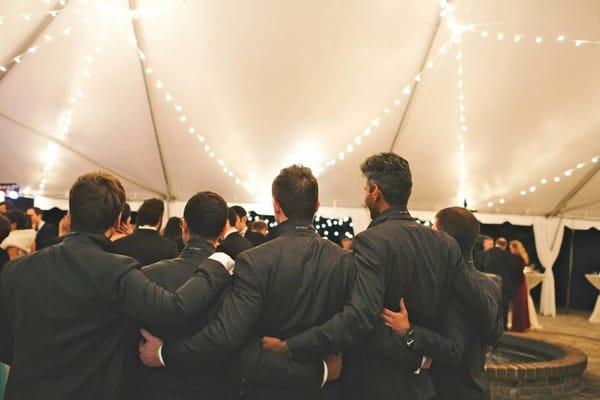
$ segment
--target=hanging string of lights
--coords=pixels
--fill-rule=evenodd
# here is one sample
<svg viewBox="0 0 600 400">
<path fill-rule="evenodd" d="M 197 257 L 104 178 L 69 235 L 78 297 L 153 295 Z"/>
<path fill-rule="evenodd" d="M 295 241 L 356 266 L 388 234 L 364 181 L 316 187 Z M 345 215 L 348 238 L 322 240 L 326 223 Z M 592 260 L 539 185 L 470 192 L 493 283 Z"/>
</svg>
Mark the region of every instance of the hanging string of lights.
<svg viewBox="0 0 600 400">
<path fill-rule="evenodd" d="M 456 57 L 457 65 L 457 83 L 459 116 L 459 132 L 457 136 L 458 146 L 459 180 L 458 200 L 466 206 L 473 206 L 474 203 L 469 190 L 468 179 L 468 169 L 465 155 L 466 143 L 466 138 L 469 130 L 466 115 L 464 88 L 464 79 L 463 81 L 464 70 L 462 44 L 462 36 L 460 35 L 453 40 L 458 44 Z"/>
<path fill-rule="evenodd" d="M 225 162 L 223 157 L 216 153 L 213 147 L 209 144 L 207 139 L 204 135 L 200 133 L 190 121 L 184 110 L 183 106 L 176 100 L 168 89 L 163 81 L 156 76 L 154 69 L 149 63 L 147 58 L 143 51 L 139 48 L 135 37 L 130 37 L 130 43 L 136 50 L 144 68 L 144 73 L 148 76 L 154 87 L 157 91 L 162 92 L 161 97 L 163 101 L 173 107 L 178 117 L 177 118 L 182 127 L 182 131 L 184 130 L 190 135 L 194 136 L 198 141 L 209 158 L 213 159 L 218 165 L 223 174 L 239 185 L 243 187 L 249 194 L 254 195 L 255 191 L 248 182 L 243 180 L 241 176 L 231 167 Z"/>
<path fill-rule="evenodd" d="M 509 33 L 502 31 L 490 30 L 476 27 L 472 25 L 474 27 L 470 31 L 479 33 L 477 36 L 483 39 L 489 39 L 503 42 L 516 44 L 528 42 L 538 44 L 538 45 L 546 43 L 557 43 L 567 45 L 572 45 L 576 47 L 580 47 L 589 45 L 596 46 L 600 45 L 600 40 L 594 40 L 569 38 L 565 34 L 547 35 L 536 35 L 517 33 Z"/>
<path fill-rule="evenodd" d="M 85 53 L 83 59 L 83 70 L 81 76 L 76 82 L 75 88 L 68 100 L 68 107 L 60 114 L 59 123 L 58 138 L 63 142 L 67 140 L 71 130 L 73 120 L 77 106 L 86 96 L 84 90 L 85 82 L 91 80 L 94 65 L 99 57 L 103 52 L 103 44 L 107 41 L 108 37 L 106 30 L 106 20 L 104 20 L 102 25 L 101 32 L 97 37 L 96 41 L 91 50 Z M 58 160 L 59 145 L 55 143 L 50 143 L 47 147 L 45 155 L 45 162 L 37 188 L 34 193 L 29 186 L 23 190 L 25 196 L 32 195 L 38 196 L 43 195 L 47 184 L 49 175 Z"/>
</svg>

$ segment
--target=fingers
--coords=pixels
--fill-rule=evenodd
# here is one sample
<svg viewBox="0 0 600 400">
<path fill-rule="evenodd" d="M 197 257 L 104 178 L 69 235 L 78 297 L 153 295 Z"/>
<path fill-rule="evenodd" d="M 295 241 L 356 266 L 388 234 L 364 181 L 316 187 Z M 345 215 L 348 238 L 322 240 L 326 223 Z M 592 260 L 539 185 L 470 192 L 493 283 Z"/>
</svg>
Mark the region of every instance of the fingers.
<svg viewBox="0 0 600 400">
<path fill-rule="evenodd" d="M 154 336 L 150 334 L 147 330 L 143 329 L 140 329 L 140 333 L 145 340 L 148 341 L 152 341 L 150 340 L 154 339 Z"/>
<path fill-rule="evenodd" d="M 404 298 L 401 298 L 400 300 L 399 307 L 401 313 L 407 313 L 407 310 L 405 305 Z"/>
</svg>

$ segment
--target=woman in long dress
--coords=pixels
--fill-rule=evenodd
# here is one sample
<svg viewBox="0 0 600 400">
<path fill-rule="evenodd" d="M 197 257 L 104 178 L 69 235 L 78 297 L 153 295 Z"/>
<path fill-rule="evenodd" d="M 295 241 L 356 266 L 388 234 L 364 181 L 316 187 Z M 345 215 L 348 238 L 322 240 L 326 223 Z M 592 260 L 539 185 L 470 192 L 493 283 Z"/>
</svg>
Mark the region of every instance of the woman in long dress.
<svg viewBox="0 0 600 400">
<path fill-rule="evenodd" d="M 511 330 L 517 332 L 525 332 L 530 328 L 530 324 L 528 308 L 528 290 L 523 270 L 526 265 L 529 265 L 529 257 L 523 245 L 520 241 L 514 240 L 510 242 L 509 246 L 512 257 L 513 266 L 512 275 L 513 288 L 512 303 L 512 326 Z"/>
</svg>

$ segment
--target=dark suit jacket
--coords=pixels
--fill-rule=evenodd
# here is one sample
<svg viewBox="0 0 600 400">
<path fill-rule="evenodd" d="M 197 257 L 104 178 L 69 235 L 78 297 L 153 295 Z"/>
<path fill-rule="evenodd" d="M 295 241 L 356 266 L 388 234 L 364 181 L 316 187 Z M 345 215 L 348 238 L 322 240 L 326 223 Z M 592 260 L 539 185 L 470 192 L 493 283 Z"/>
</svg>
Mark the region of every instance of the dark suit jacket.
<svg viewBox="0 0 600 400">
<path fill-rule="evenodd" d="M 145 278 L 135 259 L 110 253 L 111 242 L 103 235 L 71 233 L 63 242 L 6 264 L 0 276 L 0 360 L 11 366 L 5 397 L 6 400 L 67 399 L 88 400 L 111 400 L 135 398 L 130 373 L 136 365 L 137 353 L 137 325 L 151 322 L 164 328 L 180 326 L 201 315 L 213 302 L 215 297 L 230 281 L 230 276 L 219 263 L 207 259 L 187 283 L 173 295 Z"/>
<path fill-rule="evenodd" d="M 351 296 L 343 311 L 324 324 L 287 340 L 288 347 L 294 360 L 305 361 L 319 359 L 333 352 L 344 351 L 344 398 L 353 399 L 375 398 L 380 399 L 395 399 L 399 398 L 424 399 L 432 397 L 434 393 L 433 384 L 427 372 L 416 375 L 404 367 L 393 365 L 379 353 L 373 350 L 379 339 L 373 329 L 379 319 L 380 310 L 384 307 L 397 310 L 399 299 L 404 298 L 410 311 L 411 322 L 432 331 L 436 329 L 439 316 L 454 295 L 468 303 L 472 317 L 485 325 L 494 317 L 489 314 L 489 310 L 498 307 L 494 301 L 476 288 L 467 280 L 464 261 L 457 243 L 447 234 L 435 231 L 419 224 L 403 209 L 392 207 L 373 220 L 369 228 L 354 238 L 354 257 L 357 273 Z"/>
<path fill-rule="evenodd" d="M 229 365 L 227 361 L 218 360 L 209 368 L 143 368 L 141 375 L 144 399 L 153 400 L 178 399 L 178 400 L 217 399 L 222 399 L 228 389 Z M 171 292 L 175 291 L 194 275 L 199 264 L 210 256 L 214 251 L 214 246 L 207 241 L 200 238 L 195 238 L 190 240 L 178 257 L 170 260 L 163 260 L 145 267 L 142 270 L 152 281 Z M 149 325 L 148 329 L 154 334 L 166 341 L 181 340 L 204 328 L 215 317 L 221 297 L 217 292 L 214 301 L 209 309 L 202 315 L 186 326 L 176 329 L 160 329 Z"/>
<path fill-rule="evenodd" d="M 217 252 L 223 252 L 227 254 L 235 260 L 239 254 L 253 247 L 250 241 L 241 236 L 239 232 L 233 232 L 226 237 L 219 245 L 217 248 Z"/>
<path fill-rule="evenodd" d="M 288 368 L 288 362 L 280 355 L 264 352 L 256 359 L 254 349 L 260 349 L 257 339 L 265 335 L 283 338 L 292 336 L 325 321 L 341 308 L 352 284 L 354 273 L 352 255 L 333 243 L 321 238 L 307 222 L 288 221 L 280 225 L 280 235 L 275 239 L 241 254 L 236 263 L 236 271 L 232 286 L 215 321 L 206 328 L 189 339 L 174 343 L 168 343 L 162 348 L 166 366 L 183 366 L 210 365 L 215 360 L 235 355 L 246 342 L 248 346 L 243 352 L 236 367 L 239 379 L 236 383 L 237 394 L 253 399 L 308 399 L 339 398 L 339 384 L 332 384 L 319 391 L 323 373 L 321 361 L 316 360 L 314 369 L 309 369 L 313 376 L 308 381 L 315 382 L 315 387 L 309 389 L 289 387 L 285 389 L 276 386 L 295 382 L 280 382 L 270 377 L 265 365 L 272 365 L 270 359 L 282 360 L 283 368 Z"/>
<path fill-rule="evenodd" d="M 137 260 L 142 267 L 159 261 L 176 257 L 178 253 L 177 244 L 174 242 L 161 236 L 157 231 L 150 229 L 136 229 L 136 231 L 130 235 L 124 237 L 114 242 L 113 248 L 115 253 L 129 256 Z"/>
<path fill-rule="evenodd" d="M 247 231 L 244 237 L 246 239 L 251 242 L 251 244 L 255 247 L 267 241 L 267 237 L 264 235 L 258 232 L 251 231 Z"/>
<path fill-rule="evenodd" d="M 513 267 L 511 255 L 508 251 L 497 247 L 494 247 L 486 252 L 487 258 L 485 265 L 485 272 L 497 275 L 502 279 L 502 292 L 510 298 L 510 294 L 512 290 L 512 273 Z"/>
<path fill-rule="evenodd" d="M 36 250 L 40 250 L 44 248 L 54 244 L 58 235 L 58 231 L 56 226 L 45 222 L 41 229 L 38 230 L 36 236 Z"/>
</svg>

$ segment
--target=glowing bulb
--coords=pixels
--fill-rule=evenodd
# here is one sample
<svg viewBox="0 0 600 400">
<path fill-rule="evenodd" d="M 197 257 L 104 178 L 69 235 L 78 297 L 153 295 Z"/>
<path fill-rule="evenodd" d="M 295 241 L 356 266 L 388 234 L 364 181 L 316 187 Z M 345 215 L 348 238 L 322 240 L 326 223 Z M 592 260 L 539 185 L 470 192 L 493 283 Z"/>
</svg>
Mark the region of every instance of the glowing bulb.
<svg viewBox="0 0 600 400">
<path fill-rule="evenodd" d="M 219 165 L 223 166 L 224 165 L 224 161 L 221 159 L 219 159 L 216 161 L 220 164 Z"/>
<path fill-rule="evenodd" d="M 35 47 L 30 47 L 28 50 L 29 53 L 35 53 L 37 50 L 37 46 L 33 46 Z"/>
<path fill-rule="evenodd" d="M 500 199 L 499 200 L 500 205 L 501 204 L 505 204 L 505 200 L 506 199 L 502 198 Z"/>
<path fill-rule="evenodd" d="M 387 108 L 386 108 L 383 110 L 385 114 L 389 114 L 390 110 Z"/>
<path fill-rule="evenodd" d="M 484 38 L 486 38 L 490 35 L 489 34 L 488 32 L 484 30 L 484 31 L 481 32 L 481 36 Z"/>
<path fill-rule="evenodd" d="M 414 80 L 417 82 L 420 82 L 422 78 L 421 74 L 419 74 L 421 73 L 417 74 Z"/>
<path fill-rule="evenodd" d="M 489 208 L 490 206 L 490 208 L 494 206 L 494 203 L 492 202 L 487 202 L 489 203 L 487 204 Z"/>
<path fill-rule="evenodd" d="M 584 167 L 585 165 L 585 163 L 579 163 L 577 166 L 578 169 L 580 169 Z"/>
<path fill-rule="evenodd" d="M 523 196 L 524 196 L 528 193 L 524 190 L 523 190 L 519 193 Z"/>
<path fill-rule="evenodd" d="M 585 43 L 587 42 L 584 40 L 576 40 L 575 42 L 575 46 L 579 47 L 580 46 Z"/>
<path fill-rule="evenodd" d="M 201 142 L 204 142 L 205 140 L 206 139 L 202 136 L 201 135 L 197 135 L 197 139 Z"/>
<path fill-rule="evenodd" d="M 152 72 L 153 71 L 151 67 L 150 69 L 149 67 L 145 69 L 146 74 L 150 75 Z"/>
<path fill-rule="evenodd" d="M 542 37 L 538 36 L 537 36 L 535 40 L 536 43 L 538 44 L 542 43 L 543 39 Z"/>
<path fill-rule="evenodd" d="M 564 42 L 565 38 L 566 38 L 565 35 L 560 35 L 557 37 L 557 41 L 560 42 Z"/>
<path fill-rule="evenodd" d="M 175 104 L 174 106 L 177 112 L 181 112 L 183 108 L 182 106 Z"/>
<path fill-rule="evenodd" d="M 433 62 L 432 63 L 431 61 L 427 63 L 427 67 L 428 69 L 432 69 L 434 65 Z"/>
<path fill-rule="evenodd" d="M 195 129 L 194 127 L 190 127 L 188 131 L 190 133 L 188 134 L 193 134 L 195 133 Z"/>
<path fill-rule="evenodd" d="M 547 180 L 544 178 L 541 179 L 541 184 L 544 185 L 547 183 Z"/>
<path fill-rule="evenodd" d="M 214 152 L 210 152 L 209 155 L 212 159 L 213 158 L 215 157 L 215 153 Z"/>
<path fill-rule="evenodd" d="M 376 118 L 376 119 L 371 120 L 371 125 L 375 127 L 378 127 L 380 124 L 379 119 Z"/>
<path fill-rule="evenodd" d="M 597 163 L 599 159 L 599 157 L 594 157 L 594 159 L 593 157 L 591 161 L 594 163 Z"/>
<path fill-rule="evenodd" d="M 165 101 L 169 102 L 172 101 L 172 97 L 168 92 L 165 97 Z"/>
<path fill-rule="evenodd" d="M 398 106 L 400 105 L 400 101 L 399 99 L 395 99 L 394 102 L 395 105 Z"/>
<path fill-rule="evenodd" d="M 531 186 L 529 189 L 529 191 L 533 193 L 534 192 L 536 191 L 536 186 Z"/>
<path fill-rule="evenodd" d="M 341 151 L 338 155 L 339 160 L 344 160 L 345 156 L 346 155 L 342 152 Z"/>
<path fill-rule="evenodd" d="M 368 127 L 364 129 L 363 134 L 365 136 L 369 136 L 371 133 L 371 129 L 372 128 Z"/>
<path fill-rule="evenodd" d="M 564 172 L 564 175 L 568 177 L 571 176 L 573 171 L 572 170 L 568 170 Z"/>
<path fill-rule="evenodd" d="M 159 80 L 158 80 L 155 85 L 157 89 L 161 89 L 163 87 L 163 83 Z"/>
<path fill-rule="evenodd" d="M 53 40 L 53 37 L 49 35 L 45 34 L 47 35 L 44 35 L 44 40 L 47 42 L 49 42 Z"/>
<path fill-rule="evenodd" d="M 504 38 L 504 33 L 498 33 L 497 38 L 497 40 L 502 41 Z"/>
<path fill-rule="evenodd" d="M 520 42 L 521 38 L 521 35 L 514 35 L 514 42 L 516 43 Z"/>
<path fill-rule="evenodd" d="M 560 177 L 556 176 L 553 178 L 553 179 L 555 183 L 561 182 L 560 181 Z"/>
<path fill-rule="evenodd" d="M 187 117 L 182 115 L 179 119 L 180 119 L 180 122 L 185 122 L 187 121 Z"/>
<path fill-rule="evenodd" d="M 25 21 L 29 21 L 31 20 L 31 16 L 28 14 L 22 14 L 22 16 Z"/>
<path fill-rule="evenodd" d="M 403 94 L 408 95 L 411 93 L 411 90 L 409 86 L 406 86 L 403 90 Z"/>
<path fill-rule="evenodd" d="M 208 152 L 210 151 L 210 147 L 207 143 L 204 147 L 204 149 L 207 153 Z"/>
<path fill-rule="evenodd" d="M 349 154 L 350 153 L 353 151 L 353 147 L 351 144 L 347 146 L 346 150 Z"/>
</svg>

